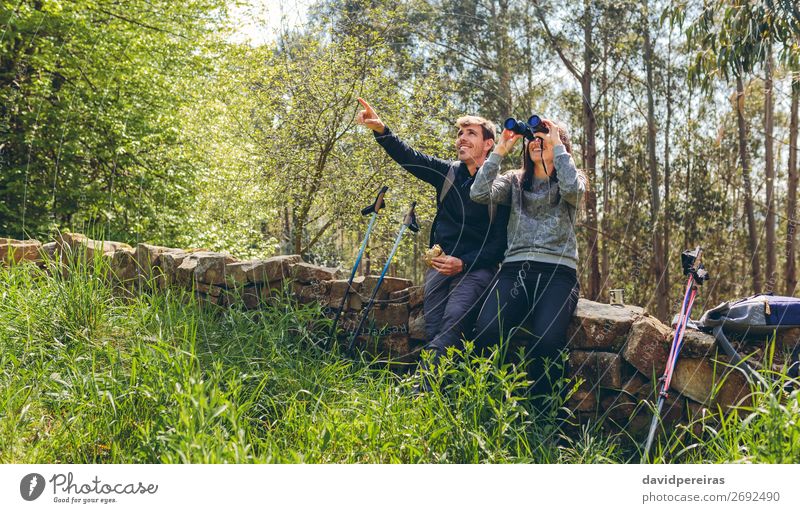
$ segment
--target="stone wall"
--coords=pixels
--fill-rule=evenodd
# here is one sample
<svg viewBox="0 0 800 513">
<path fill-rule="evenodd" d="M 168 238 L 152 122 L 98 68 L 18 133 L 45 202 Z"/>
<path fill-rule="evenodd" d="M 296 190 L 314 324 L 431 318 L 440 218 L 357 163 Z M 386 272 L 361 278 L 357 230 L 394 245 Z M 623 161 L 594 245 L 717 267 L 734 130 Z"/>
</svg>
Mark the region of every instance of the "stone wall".
<svg viewBox="0 0 800 513">
<path fill-rule="evenodd" d="M 339 270 L 308 264 L 297 254 L 241 261 L 226 253 L 163 247 L 140 243 L 133 247 L 124 243 L 95 241 L 79 234 L 64 234 L 46 245 L 34 240 L 0 239 L 0 260 L 7 265 L 30 261 L 40 265 L 47 259 L 63 262 L 68 254 L 91 261 L 96 257 L 108 261 L 111 280 L 119 290 L 134 293 L 139 290 L 162 290 L 168 287 L 180 287 L 192 291 L 199 298 L 219 307 L 263 308 L 273 298 L 285 291 L 300 303 L 318 302 L 331 317 L 338 308 L 346 291 L 347 281 Z M 580 416 L 604 419 L 633 431 L 646 427 L 652 414 L 644 401 L 654 399 L 653 382 L 663 371 L 674 331 L 637 306 L 614 306 L 580 299 L 568 332 L 569 361 L 568 372 L 581 383 L 567 405 Z M 664 409 L 665 421 L 672 422 L 687 420 L 704 408 L 723 409 L 747 401 L 749 387 L 743 373 L 729 366 L 710 335 L 689 330 L 675 371 L 669 396 Z M 424 343 L 423 289 L 402 278 L 386 277 L 364 330 L 356 340 L 360 347 L 395 364 L 414 363 Z M 354 280 L 339 326 L 344 335 L 355 330 L 361 312 L 377 282 L 378 276 L 361 276 Z M 793 346 L 797 343 L 798 333 L 784 333 L 778 343 Z"/>
</svg>

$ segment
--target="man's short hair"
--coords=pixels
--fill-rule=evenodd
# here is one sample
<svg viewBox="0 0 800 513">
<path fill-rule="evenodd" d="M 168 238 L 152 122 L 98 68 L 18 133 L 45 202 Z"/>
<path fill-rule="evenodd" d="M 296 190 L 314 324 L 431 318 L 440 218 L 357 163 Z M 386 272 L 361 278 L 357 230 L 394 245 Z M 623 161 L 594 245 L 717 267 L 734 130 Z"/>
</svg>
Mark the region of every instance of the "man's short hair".
<svg viewBox="0 0 800 513">
<path fill-rule="evenodd" d="M 496 131 L 496 127 L 493 122 L 478 116 L 467 115 L 461 117 L 456 120 L 456 127 L 462 128 L 468 125 L 478 125 L 482 127 L 484 139 L 488 139 L 495 140 Z"/>
</svg>

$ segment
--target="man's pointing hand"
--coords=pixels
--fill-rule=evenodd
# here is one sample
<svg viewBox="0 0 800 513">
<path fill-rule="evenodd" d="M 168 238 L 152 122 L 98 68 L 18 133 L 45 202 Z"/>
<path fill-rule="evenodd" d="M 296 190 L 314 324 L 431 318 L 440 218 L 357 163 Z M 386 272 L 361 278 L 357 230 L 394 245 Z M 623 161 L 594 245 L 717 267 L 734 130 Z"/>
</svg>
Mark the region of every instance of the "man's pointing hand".
<svg viewBox="0 0 800 513">
<path fill-rule="evenodd" d="M 363 125 L 380 134 L 385 130 L 385 125 L 377 115 L 372 107 L 363 99 L 359 97 L 358 100 L 364 109 L 357 114 L 356 121 L 359 124 Z"/>
</svg>

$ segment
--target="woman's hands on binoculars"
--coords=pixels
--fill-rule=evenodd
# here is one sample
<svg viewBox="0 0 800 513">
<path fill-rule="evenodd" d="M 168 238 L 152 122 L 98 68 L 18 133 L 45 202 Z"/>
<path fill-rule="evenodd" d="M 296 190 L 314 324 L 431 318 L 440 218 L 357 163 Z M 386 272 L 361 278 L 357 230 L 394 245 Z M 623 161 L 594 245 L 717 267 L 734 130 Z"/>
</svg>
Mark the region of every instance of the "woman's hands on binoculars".
<svg viewBox="0 0 800 513">
<path fill-rule="evenodd" d="M 536 132 L 535 136 L 542 139 L 542 148 L 552 148 L 558 145 L 562 144 L 559 133 L 559 128 L 553 121 L 546 119 L 542 119 L 542 123 L 550 130 L 546 133 L 542 132 Z M 505 156 L 523 136 L 512 131 L 513 130 L 504 129 L 499 140 L 496 145 L 494 151 L 500 155 Z"/>
<path fill-rule="evenodd" d="M 494 152 L 502 156 L 506 156 L 510 150 L 511 150 L 518 140 L 522 138 L 522 134 L 517 134 L 511 130 L 504 129 L 502 133 L 500 138 L 495 147 Z"/>
<path fill-rule="evenodd" d="M 357 114 L 356 121 L 358 124 L 363 125 L 378 133 L 384 133 L 385 125 L 381 120 L 370 105 L 363 99 L 359 97 L 358 102 L 365 108 Z"/>
<path fill-rule="evenodd" d="M 543 119 L 542 122 L 548 129 L 548 133 L 537 133 L 536 135 L 542 139 L 543 144 L 543 148 L 552 148 L 563 143 L 560 138 L 560 129 L 552 120 Z"/>
</svg>

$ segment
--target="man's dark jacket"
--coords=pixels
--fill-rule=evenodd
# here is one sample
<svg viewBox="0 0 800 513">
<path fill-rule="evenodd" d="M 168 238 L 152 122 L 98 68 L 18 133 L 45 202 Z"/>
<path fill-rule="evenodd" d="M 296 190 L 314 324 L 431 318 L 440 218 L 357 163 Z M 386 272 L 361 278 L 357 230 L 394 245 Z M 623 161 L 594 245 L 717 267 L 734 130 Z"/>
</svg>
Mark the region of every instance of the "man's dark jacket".
<svg viewBox="0 0 800 513">
<path fill-rule="evenodd" d="M 418 178 L 434 186 L 436 190 L 437 211 L 431 230 L 430 245 L 439 244 L 447 255 L 457 257 L 463 261 L 465 270 L 470 270 L 495 267 L 502 261 L 507 245 L 507 226 L 510 209 L 506 206 L 498 205 L 492 223 L 489 218 L 489 209 L 486 204 L 481 204 L 471 201 L 469 192 L 474 179 L 469 173 L 467 165 L 459 161 L 448 161 L 427 155 L 414 150 L 386 127 L 383 134 L 373 133 L 378 143 L 383 147 L 387 154 L 406 170 Z M 440 205 L 439 199 L 450 165 L 457 166 L 454 182 Z"/>
</svg>

